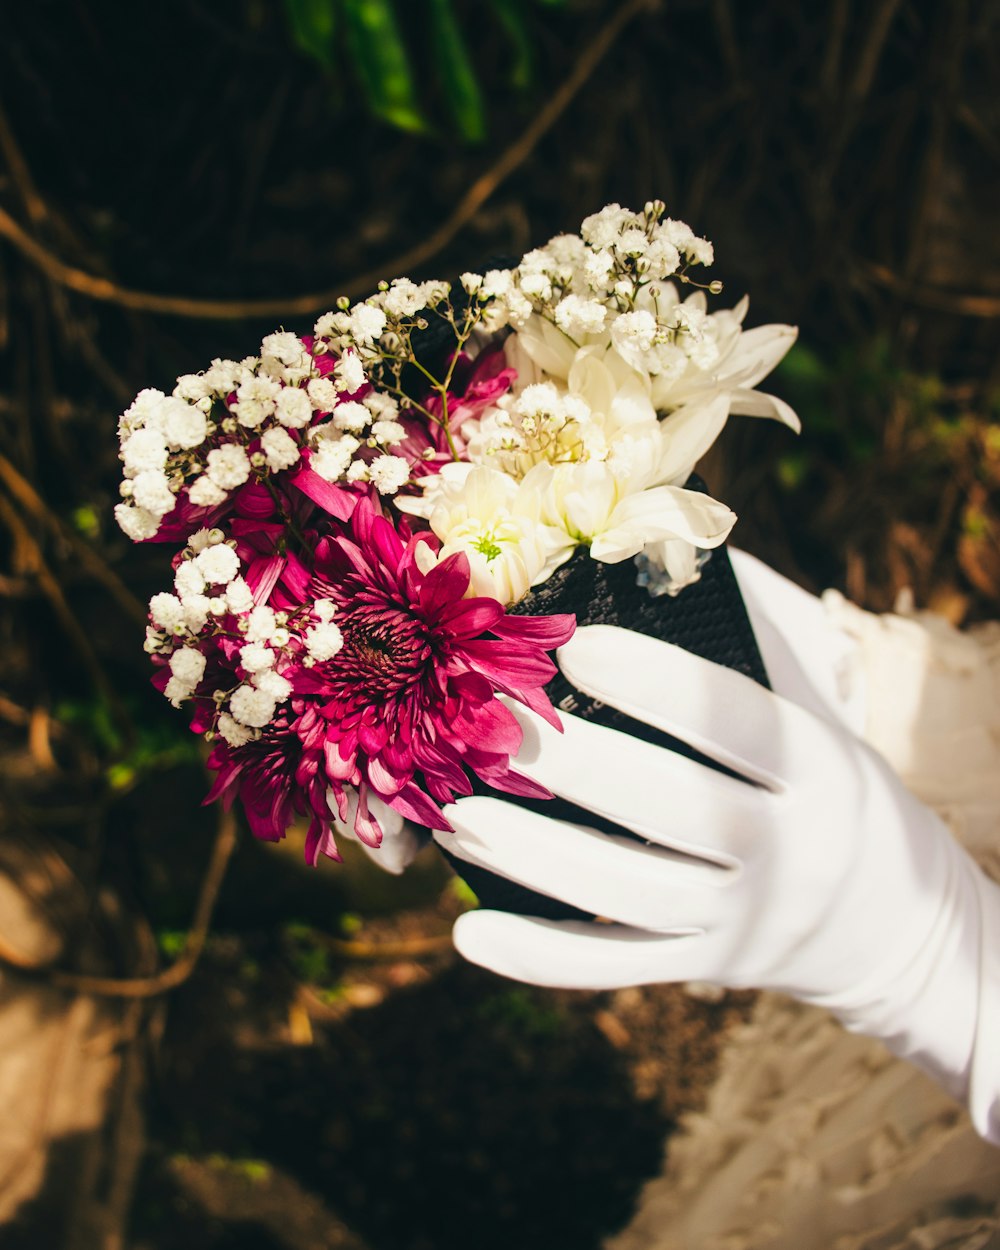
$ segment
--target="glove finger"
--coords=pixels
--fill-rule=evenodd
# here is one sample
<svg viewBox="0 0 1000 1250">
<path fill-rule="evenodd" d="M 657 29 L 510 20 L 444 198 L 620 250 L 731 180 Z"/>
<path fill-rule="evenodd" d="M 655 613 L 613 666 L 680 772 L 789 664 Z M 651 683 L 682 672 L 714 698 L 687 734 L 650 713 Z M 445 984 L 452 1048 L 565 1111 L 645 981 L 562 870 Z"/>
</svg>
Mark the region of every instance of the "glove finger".
<svg viewBox="0 0 1000 1250">
<path fill-rule="evenodd" d="M 835 624 L 825 603 L 747 553 L 729 547 L 729 556 L 774 691 L 809 711 L 861 734 L 865 721 L 864 681 L 857 642 Z"/>
<path fill-rule="evenodd" d="M 741 674 L 653 638 L 613 626 L 599 625 L 579 628 L 573 638 L 559 650 L 558 659 L 564 674 L 577 688 L 666 733 L 675 736 L 721 764 L 775 792 L 782 792 L 792 778 L 802 774 L 829 745 L 831 731 L 823 722 Z"/>
<path fill-rule="evenodd" d="M 517 769 L 573 803 L 658 844 L 732 867 L 738 864 L 749 839 L 767 835 L 770 797 L 765 791 L 678 754 L 620 732 L 564 713 L 562 734 L 535 714 L 511 705 L 525 736 L 516 758 Z"/>
<path fill-rule="evenodd" d="M 589 913 L 648 930 L 668 931 L 712 926 L 725 911 L 727 887 L 739 874 L 665 849 L 561 821 L 490 798 L 476 797 L 462 800 L 444 810 L 453 831 L 434 831 L 440 845 L 460 858 Z"/>
<path fill-rule="evenodd" d="M 606 990 L 660 982 L 712 979 L 701 953 L 700 934 L 652 935 L 641 930 L 577 921 L 549 921 L 491 911 L 478 911 L 461 916 L 452 931 L 455 947 L 465 959 L 503 976 L 539 986 L 591 990 Z"/>
</svg>

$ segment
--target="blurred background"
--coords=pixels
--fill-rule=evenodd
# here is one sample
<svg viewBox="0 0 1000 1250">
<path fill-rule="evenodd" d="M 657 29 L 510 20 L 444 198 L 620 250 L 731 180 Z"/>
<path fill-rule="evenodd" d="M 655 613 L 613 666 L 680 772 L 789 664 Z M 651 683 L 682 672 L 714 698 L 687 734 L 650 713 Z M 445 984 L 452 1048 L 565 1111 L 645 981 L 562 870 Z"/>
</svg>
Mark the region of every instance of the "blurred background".
<svg viewBox="0 0 1000 1250">
<path fill-rule="evenodd" d="M 836 585 L 869 609 L 890 610 L 903 590 L 957 624 L 997 617 L 1000 606 L 1000 99 L 1000 4 L 995 0 L 661 0 L 222 0 L 149 6 L 43 0 L 5 8 L 0 57 L 0 577 L 0 1239 L 3 1245 L 146 1250 L 446 1250 L 454 1245 L 594 1248 L 626 1222 L 642 1181 L 657 1171 L 674 1121 L 703 1096 L 724 1031 L 748 1010 L 747 994 L 707 1001 L 672 988 L 593 995 L 534 992 L 460 965 L 449 949 L 449 922 L 474 900 L 430 854 L 400 880 L 356 857 L 306 870 L 299 841 L 265 847 L 200 802 L 206 788 L 198 742 L 148 681 L 143 605 L 165 580 L 167 549 L 131 546 L 116 528 L 117 417 L 138 390 L 252 351 L 278 325 L 305 333 L 340 293 L 363 297 L 383 276 L 450 277 L 491 257 L 515 257 L 612 200 L 637 208 L 654 196 L 714 242 L 726 306 L 750 292 L 749 324 L 796 322 L 800 339 L 769 385 L 802 415 L 803 434 L 737 417 L 702 469 L 713 490 L 741 515 L 733 538 L 812 590 Z"/>
</svg>

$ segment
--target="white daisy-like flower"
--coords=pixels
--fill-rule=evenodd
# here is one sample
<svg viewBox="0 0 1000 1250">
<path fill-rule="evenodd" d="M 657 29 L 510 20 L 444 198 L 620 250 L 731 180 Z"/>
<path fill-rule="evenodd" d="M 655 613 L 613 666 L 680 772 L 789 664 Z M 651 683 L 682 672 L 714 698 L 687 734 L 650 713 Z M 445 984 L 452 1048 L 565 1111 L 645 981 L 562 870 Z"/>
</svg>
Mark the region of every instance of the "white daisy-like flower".
<svg viewBox="0 0 1000 1250">
<path fill-rule="evenodd" d="M 410 475 L 410 466 L 405 458 L 389 454 L 376 456 L 368 467 L 368 477 L 381 495 L 393 495 L 406 483 Z"/>
<path fill-rule="evenodd" d="M 306 390 L 312 406 L 318 412 L 331 412 L 338 402 L 339 396 L 334 383 L 327 377 L 309 379 Z"/>
<path fill-rule="evenodd" d="M 229 703 L 230 713 L 234 720 L 244 726 L 257 729 L 265 727 L 273 719 L 276 708 L 276 700 L 265 692 L 251 685 L 244 684 L 238 687 L 231 696 Z"/>
<path fill-rule="evenodd" d="M 304 428 L 310 424 L 313 414 L 313 406 L 308 392 L 294 386 L 287 386 L 282 389 L 275 402 L 275 414 L 281 425 L 290 428 Z"/>
<path fill-rule="evenodd" d="M 276 656 L 273 650 L 261 643 L 248 643 L 241 648 L 239 653 L 241 665 L 247 673 L 256 674 L 274 666 Z"/>
<path fill-rule="evenodd" d="M 228 493 L 222 489 L 207 475 L 200 475 L 190 486 L 188 492 L 189 501 L 197 507 L 214 507 L 225 501 Z"/>
<path fill-rule="evenodd" d="M 177 680 L 193 690 L 202 679 L 206 665 L 206 657 L 201 651 L 194 647 L 182 647 L 173 652 L 169 660 L 169 666 L 172 674 Z"/>
<path fill-rule="evenodd" d="M 204 411 L 181 398 L 173 396 L 164 399 L 160 406 L 160 415 L 162 432 L 171 450 L 191 449 L 201 445 L 207 436 L 207 419 Z"/>
<path fill-rule="evenodd" d="M 332 621 L 322 622 L 310 628 L 304 636 L 307 652 L 316 662 L 324 662 L 330 660 L 341 650 L 344 641 L 342 633 L 338 626 Z"/>
<path fill-rule="evenodd" d="M 355 341 L 360 344 L 369 345 L 379 338 L 385 328 L 387 319 L 386 314 L 381 308 L 369 303 L 358 303 L 350 310 L 350 332 Z"/>
<path fill-rule="evenodd" d="M 243 484 L 250 475 L 251 466 L 248 456 L 242 447 L 234 443 L 229 443 L 213 449 L 208 453 L 206 473 L 209 479 L 222 490 L 229 491 Z"/>
<path fill-rule="evenodd" d="M 158 517 L 162 517 L 172 510 L 177 500 L 170 489 L 168 479 L 161 470 L 144 470 L 133 479 L 133 498 L 139 507 Z"/>
<path fill-rule="evenodd" d="M 252 610 L 254 602 L 252 593 L 249 586 L 243 577 L 237 576 L 228 583 L 225 593 L 227 604 L 230 611 L 236 614 L 245 614 Z"/>
<path fill-rule="evenodd" d="M 126 472 L 133 475 L 146 471 L 163 469 L 167 463 L 168 452 L 165 438 L 157 431 L 139 426 L 123 443 L 121 453 Z"/>
<path fill-rule="evenodd" d="M 239 722 L 230 714 L 223 712 L 219 717 L 217 725 L 218 732 L 231 748 L 236 749 L 255 739 L 256 735 L 253 729 Z"/>
<path fill-rule="evenodd" d="M 356 393 L 365 385 L 366 379 L 363 364 L 358 354 L 353 351 L 347 351 L 340 359 L 334 369 L 338 389 L 342 392 L 349 395 Z"/>
<path fill-rule="evenodd" d="M 174 585 L 177 594 L 184 603 L 191 595 L 203 595 L 206 587 L 205 577 L 193 561 L 183 561 L 176 570 L 174 576 Z"/>
<path fill-rule="evenodd" d="M 288 698 L 292 691 L 292 683 L 271 668 L 255 673 L 252 679 L 253 683 L 258 690 L 276 702 L 281 702 Z"/>
<path fill-rule="evenodd" d="M 261 449 L 266 457 L 268 467 L 275 472 L 287 469 L 298 461 L 300 453 L 298 444 L 283 427 L 277 426 L 266 430 L 261 439 Z M 303 395 L 307 405 L 309 400 Z"/>
<path fill-rule="evenodd" d="M 179 598 L 167 592 L 162 592 L 154 595 L 150 600 L 149 607 L 150 615 L 154 623 L 162 629 L 171 632 L 184 624 L 184 608 Z"/>
<path fill-rule="evenodd" d="M 197 568 L 207 584 L 211 585 L 228 584 L 238 574 L 240 566 L 239 558 L 233 548 L 224 543 L 218 543 L 205 547 L 192 561 L 193 566 Z"/>
</svg>

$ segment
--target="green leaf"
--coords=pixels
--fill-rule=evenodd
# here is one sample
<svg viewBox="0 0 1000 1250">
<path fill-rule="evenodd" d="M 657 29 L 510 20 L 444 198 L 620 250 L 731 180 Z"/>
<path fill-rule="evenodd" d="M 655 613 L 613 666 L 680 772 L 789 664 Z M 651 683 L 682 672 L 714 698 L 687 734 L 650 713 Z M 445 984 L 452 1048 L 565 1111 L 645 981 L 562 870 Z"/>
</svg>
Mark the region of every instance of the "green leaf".
<svg viewBox="0 0 1000 1250">
<path fill-rule="evenodd" d="M 336 26 L 335 0 L 284 0 L 294 42 L 304 52 L 329 70 L 333 68 L 334 52 L 333 38 Z"/>
<path fill-rule="evenodd" d="M 513 60 L 510 71 L 510 83 L 516 90 L 526 90 L 533 80 L 535 63 L 534 48 L 526 26 L 519 0 L 490 0 L 490 6 L 497 21 L 506 34 L 513 51 Z"/>
<path fill-rule="evenodd" d="M 388 0 L 344 0 L 344 13 L 353 59 L 359 73 L 370 107 L 375 114 L 391 124 L 410 132 L 424 132 L 427 127 L 418 102 L 408 55 L 401 38 L 394 8 Z"/>
<path fill-rule="evenodd" d="M 462 137 L 469 142 L 480 142 L 486 138 L 485 112 L 480 87 L 450 0 L 429 0 L 430 31 L 436 59 L 436 66 L 450 111 Z"/>
</svg>

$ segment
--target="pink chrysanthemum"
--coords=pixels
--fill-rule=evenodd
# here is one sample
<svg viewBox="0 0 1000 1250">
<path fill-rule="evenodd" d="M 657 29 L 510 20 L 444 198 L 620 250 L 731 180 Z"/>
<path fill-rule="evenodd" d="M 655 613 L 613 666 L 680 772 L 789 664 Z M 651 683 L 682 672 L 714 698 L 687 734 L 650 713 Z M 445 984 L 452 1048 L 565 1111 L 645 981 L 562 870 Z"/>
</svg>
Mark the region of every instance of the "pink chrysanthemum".
<svg viewBox="0 0 1000 1250">
<path fill-rule="evenodd" d="M 347 820 L 349 786 L 359 793 L 354 831 L 365 842 L 378 846 L 382 831 L 368 804 L 372 793 L 405 817 L 428 827 L 448 828 L 439 806 L 472 791 L 470 773 L 497 789 L 529 797 L 551 797 L 549 792 L 510 767 L 523 738 L 519 724 L 497 694 L 513 697 L 558 726 L 558 719 L 542 688 L 557 670 L 545 652 L 567 641 L 576 625 L 573 615 L 507 617 L 500 602 L 487 598 L 465 598 L 470 578 L 468 560 L 461 553 L 434 564 L 435 538 L 398 531 L 367 496 L 359 500 L 342 536 L 321 538 L 315 549 L 313 578 L 302 600 L 332 599 L 344 644 L 332 659 L 307 665 L 305 655 L 282 672 L 294 687 L 290 710 L 253 742 L 235 749 L 219 743 L 209 762 L 220 772 L 209 799 L 240 795 L 257 837 L 280 839 L 295 813 L 312 817 L 306 853 L 312 863 L 321 852 L 337 858 L 331 827 L 333 811 Z"/>
</svg>

